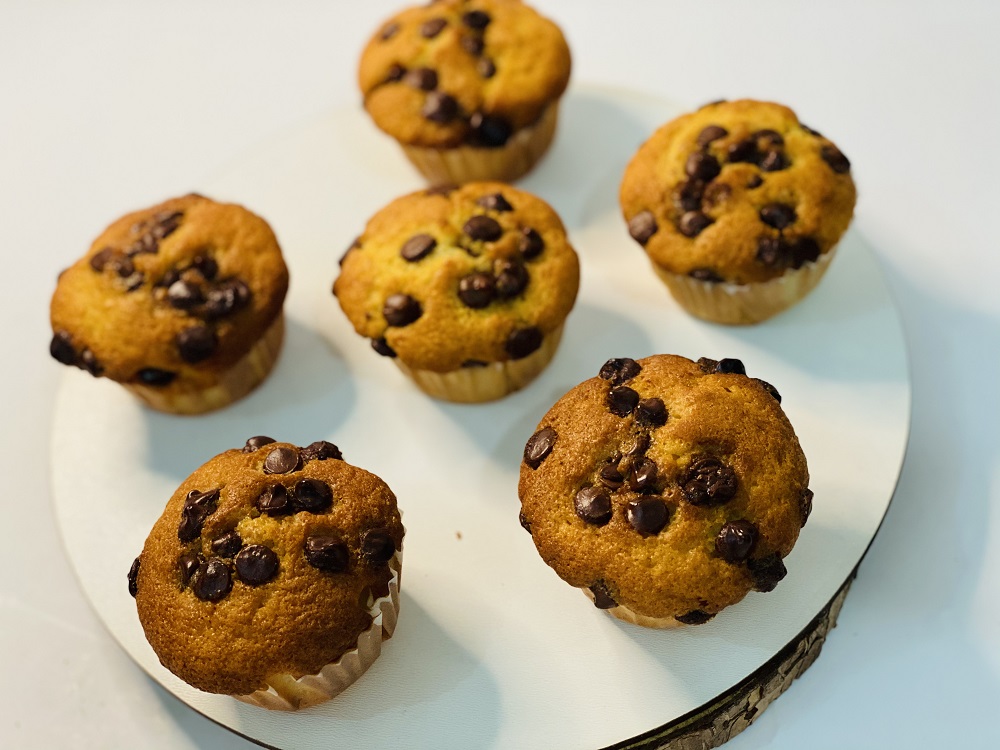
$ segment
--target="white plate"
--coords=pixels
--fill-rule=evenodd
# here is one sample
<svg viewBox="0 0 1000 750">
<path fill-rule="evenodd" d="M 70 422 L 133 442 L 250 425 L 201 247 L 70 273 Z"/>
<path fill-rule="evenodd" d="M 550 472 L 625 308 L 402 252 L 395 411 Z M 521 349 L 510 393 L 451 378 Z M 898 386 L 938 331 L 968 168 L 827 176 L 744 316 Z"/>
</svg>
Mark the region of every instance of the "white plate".
<svg viewBox="0 0 1000 750">
<path fill-rule="evenodd" d="M 145 410 L 114 384 L 72 370 L 59 390 L 52 444 L 55 509 L 68 552 L 87 596 L 117 641 L 150 675 L 193 709 L 258 742 L 279 747 L 577 748 L 611 745 L 669 723 L 730 690 L 782 649 L 819 613 L 856 567 L 883 519 L 901 466 L 908 432 L 910 391 L 902 330 L 872 252 L 855 230 L 848 233 L 825 280 L 808 299 L 784 315 L 754 328 L 728 328 L 697 322 L 677 308 L 626 231 L 615 200 L 622 169 L 640 141 L 679 110 L 666 101 L 582 86 L 568 93 L 554 150 L 522 186 L 546 199 L 561 213 L 582 260 L 582 289 L 554 363 L 530 387 L 494 405 L 450 405 L 427 399 L 350 328 L 330 292 L 340 255 L 376 209 L 422 183 L 390 140 L 379 134 L 359 108 L 329 114 L 277 137 L 198 189 L 211 196 L 241 202 L 269 219 L 279 236 L 291 269 L 290 328 L 279 366 L 260 390 L 223 412 L 196 418 L 169 417 Z M 787 563 L 789 575 L 772 594 L 754 594 L 703 626 L 664 632 L 623 624 L 600 612 L 544 565 L 518 523 L 517 475 L 523 444 L 554 400 L 613 356 L 640 357 L 659 352 L 743 359 L 750 374 L 775 384 L 809 460 L 816 507 Z M 257 433 L 304 445 L 322 437 L 340 445 L 349 461 L 381 475 L 398 495 L 407 529 L 400 626 L 369 673 L 334 701 L 296 714 L 271 712 L 190 688 L 161 667 L 143 636 L 124 575 L 174 488 L 203 461 Z"/>
</svg>

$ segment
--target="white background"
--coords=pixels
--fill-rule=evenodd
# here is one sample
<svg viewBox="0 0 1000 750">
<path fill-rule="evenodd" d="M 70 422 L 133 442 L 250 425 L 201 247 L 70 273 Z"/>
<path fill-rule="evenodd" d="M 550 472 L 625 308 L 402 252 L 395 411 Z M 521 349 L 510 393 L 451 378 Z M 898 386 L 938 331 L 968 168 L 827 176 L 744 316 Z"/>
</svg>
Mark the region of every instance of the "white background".
<svg viewBox="0 0 1000 750">
<path fill-rule="evenodd" d="M 747 96 L 785 101 L 850 155 L 860 193 L 855 227 L 877 251 L 903 317 L 911 354 L 914 403 L 910 449 L 895 500 L 819 661 L 730 748 L 997 747 L 1000 728 L 991 715 L 1000 692 L 1000 413 L 996 385 L 1000 371 L 1000 248 L 990 225 L 1000 201 L 995 175 L 1000 172 L 999 6 L 990 3 L 838 2 L 616 2 L 540 0 L 535 4 L 563 26 L 575 54 L 575 80 L 638 88 L 693 106 L 716 98 Z M 353 74 L 363 40 L 395 2 L 75 2 L 0 0 L 0 219 L 4 241 L 2 409 L 3 533 L 0 545 L 0 747 L 118 748 L 248 747 L 247 743 L 195 715 L 147 679 L 107 636 L 79 593 L 54 527 L 47 477 L 51 402 L 62 370 L 47 357 L 47 305 L 58 270 L 78 257 L 106 224 L 123 212 L 183 192 L 277 131 L 358 99 Z"/>
</svg>

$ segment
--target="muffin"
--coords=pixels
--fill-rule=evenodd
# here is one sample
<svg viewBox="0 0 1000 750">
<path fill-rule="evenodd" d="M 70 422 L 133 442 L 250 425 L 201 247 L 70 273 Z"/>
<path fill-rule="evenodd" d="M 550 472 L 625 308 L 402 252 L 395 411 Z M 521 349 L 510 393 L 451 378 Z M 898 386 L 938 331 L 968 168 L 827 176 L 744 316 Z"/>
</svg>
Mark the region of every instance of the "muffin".
<svg viewBox="0 0 1000 750">
<path fill-rule="evenodd" d="M 340 693 L 362 675 L 380 654 L 382 640 L 390 637 L 396 625 L 403 530 L 394 494 L 379 477 L 345 462 L 336 446 L 321 440 L 303 449 L 262 436 L 249 439 L 243 449 L 228 450 L 208 461 L 182 483 L 167 504 L 127 577 L 146 637 L 163 666 L 198 690 L 229 695 L 266 708 L 292 710 L 320 703 Z"/>
<path fill-rule="evenodd" d="M 520 473 L 521 524 L 530 534 L 543 560 L 566 582 L 585 591 L 596 606 L 621 619 L 651 628 L 704 623 L 754 590 L 770 592 L 787 573 L 782 559 L 789 554 L 813 506 L 806 461 L 794 431 L 781 409 L 779 392 L 766 382 L 746 376 L 743 364 L 734 359 L 691 361 L 680 356 L 658 355 L 639 360 L 610 359 L 598 375 L 573 388 L 549 410 L 526 445 Z"/>
<path fill-rule="evenodd" d="M 654 269 L 683 308 L 700 319 L 727 324 L 758 323 L 794 305 L 819 283 L 833 256 L 835 247 L 851 220 L 857 196 L 848 159 L 831 141 L 799 122 L 793 111 L 779 104 L 749 100 L 715 102 L 661 126 L 634 156 L 624 174 L 619 196 L 630 235 L 646 250 Z"/>
<path fill-rule="evenodd" d="M 374 351 L 393 360 L 427 395 L 451 401 L 478 402 L 497 399 L 526 385 L 549 363 L 558 346 L 565 319 L 573 306 L 579 285 L 579 265 L 560 219 L 549 205 L 535 196 L 505 184 L 484 182 L 451 189 L 436 188 L 400 197 L 378 212 L 342 260 L 342 268 L 332 290 L 357 333 L 370 339 Z"/>
<path fill-rule="evenodd" d="M 511 181 L 528 172 L 548 149 L 556 129 L 559 100 L 568 83 L 571 64 L 569 49 L 559 27 L 518 0 L 444 0 L 406 9 L 391 18 L 371 37 L 362 54 L 358 75 L 365 108 L 380 129 L 398 141 L 409 159 L 432 185 L 493 179 Z"/>
<path fill-rule="evenodd" d="M 126 215 L 106 229 L 82 258 L 60 275 L 50 308 L 53 335 L 49 352 L 58 361 L 119 382 L 151 408 L 171 413 L 196 414 L 222 407 L 251 392 L 269 373 L 280 351 L 284 329 L 282 307 L 288 285 L 288 274 L 277 240 L 266 222 L 246 209 L 192 194 Z"/>
</svg>

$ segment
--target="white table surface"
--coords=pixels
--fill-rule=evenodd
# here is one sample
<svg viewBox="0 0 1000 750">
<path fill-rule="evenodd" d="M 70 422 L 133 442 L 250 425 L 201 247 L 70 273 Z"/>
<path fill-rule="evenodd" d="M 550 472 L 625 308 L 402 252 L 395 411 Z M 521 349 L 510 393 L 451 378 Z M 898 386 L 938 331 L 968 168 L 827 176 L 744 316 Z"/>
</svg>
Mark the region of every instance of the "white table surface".
<svg viewBox="0 0 1000 750">
<path fill-rule="evenodd" d="M 893 504 L 818 662 L 728 748 L 999 747 L 1000 725 L 992 717 L 1000 690 L 1000 405 L 996 386 L 1000 369 L 1000 243 L 989 229 L 1000 208 L 1000 84 L 1000 5 L 989 2 L 678 2 L 539 0 L 534 4 L 561 24 L 575 53 L 574 79 L 646 90 L 693 106 L 715 98 L 751 96 L 790 103 L 805 121 L 832 137 L 851 158 L 860 194 L 855 227 L 876 250 L 903 317 L 911 358 L 914 401 L 909 453 Z M 78 257 L 105 225 L 122 213 L 185 191 L 275 132 L 338 106 L 358 104 L 353 75 L 362 41 L 397 3 L 240 0 L 160 3 L 126 1 L 0 0 L 0 224 L 4 241 L 2 409 L 3 526 L 0 550 L 0 748 L 246 748 L 252 745 L 188 710 L 144 675 L 107 635 L 79 591 L 54 526 L 48 477 L 52 400 L 63 370 L 48 357 L 48 303 L 57 271 Z"/>
</svg>

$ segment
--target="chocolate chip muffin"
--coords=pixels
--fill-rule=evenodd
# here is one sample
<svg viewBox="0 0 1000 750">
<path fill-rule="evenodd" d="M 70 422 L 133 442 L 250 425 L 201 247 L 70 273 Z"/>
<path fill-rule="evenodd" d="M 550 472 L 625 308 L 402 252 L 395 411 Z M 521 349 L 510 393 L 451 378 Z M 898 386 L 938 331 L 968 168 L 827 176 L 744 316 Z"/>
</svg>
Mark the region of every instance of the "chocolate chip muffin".
<svg viewBox="0 0 1000 750">
<path fill-rule="evenodd" d="M 126 215 L 106 229 L 82 258 L 60 275 L 51 303 L 52 339 L 49 352 L 58 361 L 119 382 L 149 406 L 165 412 L 195 414 L 219 408 L 251 392 L 269 373 L 280 350 L 284 329 L 282 307 L 288 285 L 288 273 L 277 241 L 266 221 L 240 206 L 220 203 L 192 194 Z"/>
<path fill-rule="evenodd" d="M 521 523 L 531 534 L 541 557 L 567 582 L 586 591 L 596 606 L 622 619 L 652 628 L 704 623 L 754 590 L 771 592 L 786 573 L 782 559 L 789 554 L 813 506 L 806 461 L 793 430 L 781 408 L 779 392 L 767 382 L 748 377 L 739 359 L 691 361 L 679 356 L 659 355 L 640 360 L 610 359 L 596 376 L 573 388 L 552 407 L 526 445 L 520 475 Z"/>
<path fill-rule="evenodd" d="M 249 439 L 244 448 L 225 451 L 196 470 L 174 493 L 129 572 L 127 581 L 148 641 L 165 667 L 198 690 L 229 695 L 268 708 L 292 710 L 316 704 L 336 695 L 361 676 L 380 653 L 382 640 L 390 637 L 396 624 L 403 529 L 393 493 L 379 477 L 345 462 L 337 446 L 321 440 L 303 449 L 260 436 Z"/>
<path fill-rule="evenodd" d="M 410 160 L 433 185 L 492 179 L 511 181 L 529 171 L 549 147 L 555 132 L 559 99 L 568 85 L 571 64 L 568 46 L 558 27 L 518 0 L 446 0 L 403 10 L 381 26 L 365 47 L 359 67 L 359 80 L 365 107 L 379 128 L 399 142 Z"/>
<path fill-rule="evenodd" d="M 484 182 L 453 189 L 434 188 L 400 197 L 375 215 L 345 257 L 333 291 L 358 334 L 369 338 L 374 352 L 391 359 L 427 393 L 438 398 L 465 403 L 497 399 L 527 384 L 548 364 L 557 349 L 564 321 L 574 304 L 579 284 L 579 265 L 560 219 L 549 205 L 535 196 L 505 184 Z"/>
<path fill-rule="evenodd" d="M 818 284 L 833 256 L 835 247 L 851 221 L 857 196 L 848 159 L 829 139 L 800 123 L 792 110 L 779 104 L 749 100 L 712 103 L 665 124 L 638 150 L 625 171 L 620 193 L 621 207 L 631 235 L 646 250 L 654 269 L 683 308 L 700 319 L 729 324 L 758 323 L 793 305 Z"/>
</svg>

